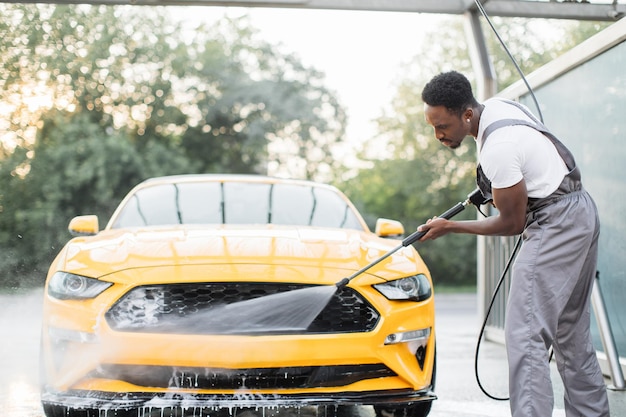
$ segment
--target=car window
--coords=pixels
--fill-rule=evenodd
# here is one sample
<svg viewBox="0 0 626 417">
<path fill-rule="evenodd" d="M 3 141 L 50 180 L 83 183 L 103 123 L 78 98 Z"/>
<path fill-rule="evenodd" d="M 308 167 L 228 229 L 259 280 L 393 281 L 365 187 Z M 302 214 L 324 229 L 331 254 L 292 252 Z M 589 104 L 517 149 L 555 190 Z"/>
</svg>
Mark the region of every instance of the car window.
<svg viewBox="0 0 626 417">
<path fill-rule="evenodd" d="M 174 184 L 161 184 L 139 189 L 128 199 L 114 221 L 112 228 L 136 227 L 156 225 L 193 224 L 255 224 L 306 225 L 322 227 L 347 228 L 363 230 L 358 216 L 339 194 L 329 188 L 292 184 L 280 184 L 233 182 L 190 182 Z"/>
</svg>

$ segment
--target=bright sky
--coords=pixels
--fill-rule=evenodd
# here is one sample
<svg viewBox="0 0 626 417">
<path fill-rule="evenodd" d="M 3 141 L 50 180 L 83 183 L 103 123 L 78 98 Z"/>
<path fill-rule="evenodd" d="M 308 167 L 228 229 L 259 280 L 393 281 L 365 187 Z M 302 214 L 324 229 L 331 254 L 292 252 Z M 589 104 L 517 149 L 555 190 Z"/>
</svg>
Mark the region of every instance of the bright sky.
<svg viewBox="0 0 626 417">
<path fill-rule="evenodd" d="M 203 16 L 209 21 L 227 14 L 231 16 L 249 15 L 253 24 L 261 33 L 264 39 L 274 44 L 282 44 L 287 51 L 297 54 L 304 64 L 326 73 L 326 86 L 334 91 L 348 113 L 347 140 L 355 143 L 362 142 L 372 136 L 374 126 L 370 121 L 381 114 L 381 109 L 388 105 L 395 91 L 393 85 L 402 64 L 416 54 L 415 46 L 429 28 L 434 28 L 437 21 L 444 16 L 412 13 L 327 10 L 314 10 L 262 8 L 188 7 L 184 9 L 196 18 Z"/>
</svg>

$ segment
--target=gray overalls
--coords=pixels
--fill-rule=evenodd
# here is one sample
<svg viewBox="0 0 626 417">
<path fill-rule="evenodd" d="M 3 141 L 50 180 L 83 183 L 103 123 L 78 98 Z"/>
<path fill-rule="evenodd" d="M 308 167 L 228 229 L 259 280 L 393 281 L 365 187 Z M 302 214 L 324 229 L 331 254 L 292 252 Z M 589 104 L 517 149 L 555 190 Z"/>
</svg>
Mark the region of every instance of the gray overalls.
<svg viewBox="0 0 626 417">
<path fill-rule="evenodd" d="M 524 111 L 536 124 L 523 120 L 510 119 L 497 121 L 487 127 L 482 140 L 483 145 L 491 131 L 501 127 L 515 125 L 526 125 L 539 131 L 551 139 L 570 171 L 553 195 L 540 199 L 529 199 L 526 224 L 523 234 L 523 243 L 514 265 L 505 321 L 505 336 L 509 367 L 510 405 L 513 417 L 551 417 L 554 404 L 548 354 L 549 346 L 554 349 L 557 366 L 565 388 L 564 398 L 566 417 L 609 417 L 609 406 L 604 381 L 590 337 L 590 295 L 596 271 L 599 229 L 599 221 L 595 204 L 590 195 L 582 188 L 580 172 L 570 151 L 531 114 L 514 102 L 508 102 Z M 490 183 L 478 166 L 479 185 L 485 194 L 491 192 Z"/>
</svg>

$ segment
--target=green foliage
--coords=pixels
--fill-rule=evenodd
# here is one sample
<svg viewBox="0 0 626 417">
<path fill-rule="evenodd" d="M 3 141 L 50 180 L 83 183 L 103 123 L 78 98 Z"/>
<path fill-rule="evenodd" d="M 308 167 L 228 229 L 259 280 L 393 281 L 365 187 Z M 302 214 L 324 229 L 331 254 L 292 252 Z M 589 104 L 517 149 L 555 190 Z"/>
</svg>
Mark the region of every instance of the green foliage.
<svg viewBox="0 0 626 417">
<path fill-rule="evenodd" d="M 446 178 L 455 174 L 445 174 L 446 167 L 440 167 L 442 174 L 434 165 L 430 165 L 426 157 L 408 160 L 390 159 L 378 161 L 373 168 L 360 171 L 357 177 L 340 186 L 363 212 L 369 225 L 373 229 L 376 218 L 383 217 L 398 220 L 403 223 L 407 235 L 414 232 L 418 226 L 428 219 L 445 211 L 459 202 L 465 200 L 468 193 L 475 188 L 472 177 L 466 175 L 453 184 Z M 428 266 L 434 279 L 438 282 L 449 284 L 467 284 L 475 282 L 476 272 L 476 240 L 473 236 L 463 235 L 449 235 L 440 239 L 416 244 L 418 249 Z M 476 211 L 470 207 L 458 215 L 456 219 L 476 219 Z M 445 180 L 439 186 L 440 179 Z"/>
<path fill-rule="evenodd" d="M 342 165 L 333 158 L 333 150 L 345 133 L 346 115 L 333 94 L 324 87 L 324 74 L 303 66 L 298 59 L 259 39 L 247 18 L 221 20 L 217 25 L 192 28 L 169 20 L 163 8 L 153 7 L 23 4 L 0 3 L 0 285 L 15 287 L 41 284 L 50 260 L 69 237 L 66 228 L 71 216 L 96 213 L 102 221 L 108 218 L 118 201 L 136 183 L 151 176 L 201 172 L 266 173 L 303 178 L 330 180 Z M 449 24 L 426 36 L 414 58 L 407 66 L 388 114 L 382 114 L 378 121 L 379 134 L 365 145 L 360 157 L 371 166 L 340 185 L 365 213 L 370 224 L 379 216 L 400 219 L 410 233 L 416 226 L 461 200 L 473 189 L 474 149 L 470 141 L 453 155 L 432 139 L 432 130 L 424 123 L 420 92 L 425 81 L 442 70 L 456 69 L 472 75 L 461 19 L 451 19 Z M 562 44 L 554 46 L 540 36 L 532 36 L 532 21 L 504 20 L 496 21 L 525 73 L 530 71 L 603 27 L 597 24 L 577 25 L 563 29 Z M 475 240 L 470 236 L 446 237 L 419 247 L 436 280 L 449 283 L 473 283 Z M 519 78 L 493 36 L 488 36 L 501 88 Z M 458 217 L 475 215 L 468 209 Z"/>
<path fill-rule="evenodd" d="M 163 9 L 73 5 L 0 4 L 0 107 L 3 117 L 0 123 L 0 274 L 0 285 L 17 288 L 42 283 L 50 261 L 68 239 L 67 224 L 74 215 L 95 214 L 105 223 L 117 204 L 133 185 L 148 177 L 182 173 L 214 172 L 273 173 L 309 178 L 331 171 L 337 163 L 332 157 L 333 148 L 343 135 L 346 114 L 323 84 L 323 74 L 303 66 L 295 57 L 281 53 L 273 45 L 260 41 L 246 19 L 224 19 L 217 26 L 189 29 L 167 19 Z"/>
<path fill-rule="evenodd" d="M 70 219 L 78 214 L 97 214 L 102 221 L 108 218 L 129 187 L 147 177 L 185 171 L 187 161 L 173 149 L 166 150 L 159 142 L 145 148 L 140 153 L 128 137 L 116 131 L 108 135 L 84 113 L 50 112 L 42 123 L 37 140 L 31 151 L 25 152 L 22 147 L 1 162 L 2 188 L 5 192 L 2 199 L 3 214 L 0 218 L 0 242 L 3 249 L 0 263 L 6 271 L 4 284 L 13 287 L 41 283 L 45 274 L 47 266 L 69 236 L 66 229 Z"/>
<path fill-rule="evenodd" d="M 337 163 L 332 156 L 332 148 L 343 136 L 346 117 L 333 95 L 323 87 L 323 74 L 305 68 L 291 55 L 277 55 L 269 44 L 255 39 L 255 32 L 246 23 L 245 19 L 225 21 L 206 32 L 195 33 L 198 39 L 188 50 L 189 55 L 195 57 L 197 64 L 186 69 L 186 76 L 197 81 L 187 92 L 197 99 L 196 103 L 199 114 L 197 125 L 190 126 L 182 136 L 182 144 L 189 158 L 199 154 L 205 156 L 197 168 L 201 171 L 214 171 L 247 173 L 268 171 L 267 168 L 296 169 L 288 172 L 293 176 L 314 179 L 322 169 L 329 172 Z"/>
</svg>

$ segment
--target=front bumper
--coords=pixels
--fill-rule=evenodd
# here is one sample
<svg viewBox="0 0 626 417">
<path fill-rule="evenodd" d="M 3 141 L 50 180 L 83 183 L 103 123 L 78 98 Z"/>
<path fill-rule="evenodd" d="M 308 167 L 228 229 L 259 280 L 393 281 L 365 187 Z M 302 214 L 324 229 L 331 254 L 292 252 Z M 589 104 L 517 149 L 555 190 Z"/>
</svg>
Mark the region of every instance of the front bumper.
<svg viewBox="0 0 626 417">
<path fill-rule="evenodd" d="M 430 384 L 434 366 L 433 299 L 418 303 L 390 302 L 368 285 L 359 289 L 366 301 L 379 307 L 382 315 L 375 327 L 342 333 L 333 328 L 329 334 L 320 330 L 306 334 L 271 334 L 256 335 L 218 334 L 176 334 L 113 330 L 104 315 L 121 295 L 108 293 L 97 299 L 98 305 L 49 301 L 43 332 L 44 388 L 41 399 L 46 415 L 63 416 L 75 414 L 87 417 L 134 415 L 147 416 L 146 410 L 152 409 L 159 417 L 184 415 L 170 410 L 196 410 L 195 415 L 209 415 L 214 409 L 377 405 L 396 409 L 435 400 Z M 390 335 L 420 332 L 426 330 L 417 346 L 415 341 L 387 343 Z M 339 312 L 331 315 L 343 319 L 355 313 Z M 211 376 L 216 369 L 224 369 L 223 376 Z M 141 410 L 140 414 L 126 414 L 124 410 Z M 370 324 L 371 315 L 363 314 L 366 320 Z M 94 320 L 93 310 L 100 312 Z M 166 414 L 159 414 L 157 410 L 167 410 Z"/>
<path fill-rule="evenodd" d="M 243 392 L 239 394 L 231 395 L 184 394 L 176 393 L 114 393 L 98 391 L 88 391 L 74 390 L 61 393 L 46 392 L 42 394 L 42 403 L 44 407 L 60 407 L 64 409 L 65 414 L 71 410 L 128 410 L 152 408 L 157 409 L 196 409 L 200 411 L 204 409 L 227 408 L 245 408 L 323 406 L 376 405 L 398 407 L 408 406 L 424 401 L 432 401 L 438 399 L 431 389 L 418 390 L 420 391 L 400 390 L 361 392 L 326 393 L 318 397 L 298 394 L 290 395 L 262 395 Z"/>
</svg>

